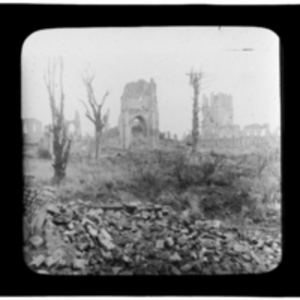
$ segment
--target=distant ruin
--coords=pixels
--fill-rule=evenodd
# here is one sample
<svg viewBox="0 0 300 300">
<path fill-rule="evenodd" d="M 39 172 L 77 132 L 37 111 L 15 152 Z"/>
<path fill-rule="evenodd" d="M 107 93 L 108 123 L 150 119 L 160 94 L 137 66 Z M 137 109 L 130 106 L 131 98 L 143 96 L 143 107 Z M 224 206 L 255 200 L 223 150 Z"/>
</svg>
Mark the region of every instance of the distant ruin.
<svg viewBox="0 0 300 300">
<path fill-rule="evenodd" d="M 45 125 L 43 129 L 42 122 L 36 119 L 30 118 L 24 118 L 23 121 L 23 126 L 24 144 L 26 145 L 37 146 L 48 151 L 51 154 L 53 154 L 53 139 L 51 129 L 51 125 Z M 65 122 L 68 134 L 72 135 L 74 141 L 78 141 L 81 137 L 81 130 L 80 119 L 78 111 L 75 111 L 75 116 L 73 120 L 66 120 Z"/>
<path fill-rule="evenodd" d="M 40 141 L 43 135 L 43 133 L 42 122 L 36 119 L 32 118 L 26 118 L 24 119 L 23 120 L 23 130 L 24 140 L 25 144 L 30 144 L 34 145 L 35 144 L 39 144 Z"/>
<path fill-rule="evenodd" d="M 203 97 L 203 106 L 202 110 L 203 114 L 202 127 L 202 133 L 203 137 L 207 137 L 208 138 L 213 136 L 217 134 L 219 128 L 224 127 L 229 127 L 233 125 L 233 121 L 234 113 L 233 107 L 232 96 L 221 93 L 215 95 L 212 92 L 209 99 L 205 94 Z"/>
<path fill-rule="evenodd" d="M 156 85 L 152 77 L 149 84 L 144 80 L 140 80 L 136 82 L 132 82 L 127 84 L 124 89 L 123 94 L 121 97 L 121 113 L 119 119 L 119 123 L 120 145 L 122 148 L 129 149 L 130 145 L 136 143 L 143 143 L 152 148 L 157 148 L 159 145 L 159 129 L 158 110 L 156 94 Z"/>
<path fill-rule="evenodd" d="M 79 140 L 81 137 L 81 126 L 80 119 L 78 111 L 75 111 L 75 115 L 73 120 L 66 120 L 65 122 L 68 134 L 72 134 L 74 139 L 77 140 Z"/>
<path fill-rule="evenodd" d="M 201 133 L 199 141 L 199 148 L 221 149 L 224 148 L 238 149 L 245 148 L 254 148 L 258 146 L 278 144 L 279 138 L 279 133 L 277 129 L 272 135 L 269 128 L 269 124 L 250 124 L 241 129 L 239 125 L 235 125 L 233 121 L 234 117 L 234 113 L 232 96 L 220 93 L 216 95 L 212 93 L 209 98 L 204 95 L 203 98 L 203 107 L 202 112 L 203 116 Z"/>
</svg>

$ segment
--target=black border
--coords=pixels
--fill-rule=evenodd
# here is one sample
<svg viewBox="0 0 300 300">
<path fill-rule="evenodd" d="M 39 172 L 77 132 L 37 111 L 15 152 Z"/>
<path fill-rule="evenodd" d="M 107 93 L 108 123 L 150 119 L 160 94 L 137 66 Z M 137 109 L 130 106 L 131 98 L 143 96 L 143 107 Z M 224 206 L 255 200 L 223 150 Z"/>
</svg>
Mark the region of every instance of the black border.
<svg viewBox="0 0 300 300">
<path fill-rule="evenodd" d="M 142 296 L 151 295 L 186 296 L 190 295 L 207 296 L 300 296 L 297 286 L 299 260 L 298 231 L 297 189 L 293 190 L 297 185 L 298 169 L 296 164 L 299 153 L 288 152 L 289 158 L 293 159 L 294 171 L 287 172 L 288 129 L 286 120 L 295 122 L 290 128 L 292 145 L 288 150 L 297 150 L 298 125 L 295 121 L 299 120 L 297 106 L 299 94 L 297 90 L 300 78 L 298 70 L 300 53 L 299 48 L 299 5 L 238 6 L 228 5 L 101 5 L 71 5 L 1 4 L 0 9 L 1 35 L 2 81 L 2 121 L 3 139 L 10 141 L 9 147 L 4 144 L 8 153 L 3 156 L 6 166 L 3 171 L 6 182 L 2 187 L 8 191 L 3 196 L 1 205 L 2 211 L 1 256 L 0 270 L 2 277 L 0 288 L 0 295 L 23 296 L 61 295 L 78 296 L 99 295 Z M 268 28 L 276 33 L 281 39 L 282 79 L 282 122 L 284 217 L 284 259 L 279 268 L 269 274 L 219 277 L 103 277 L 56 277 L 40 276 L 29 271 L 23 262 L 22 251 L 22 225 L 21 221 L 22 209 L 22 170 L 21 107 L 20 56 L 23 42 L 33 32 L 48 28 L 73 27 L 81 27 L 182 26 L 204 26 L 251 26 Z M 296 115 L 286 118 L 288 103 Z M 289 209 L 291 202 L 296 208 Z"/>
</svg>

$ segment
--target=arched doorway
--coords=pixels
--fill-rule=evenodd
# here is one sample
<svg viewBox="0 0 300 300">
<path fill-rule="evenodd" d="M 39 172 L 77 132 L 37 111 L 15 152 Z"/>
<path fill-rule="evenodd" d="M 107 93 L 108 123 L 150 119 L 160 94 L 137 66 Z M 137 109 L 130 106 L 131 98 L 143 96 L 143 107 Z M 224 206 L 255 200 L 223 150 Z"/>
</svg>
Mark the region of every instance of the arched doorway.
<svg viewBox="0 0 300 300">
<path fill-rule="evenodd" d="M 136 116 L 138 117 L 134 117 L 131 122 L 131 135 L 130 148 L 138 149 L 139 148 L 144 148 L 147 143 L 147 126 L 146 122 L 142 116 Z"/>
<path fill-rule="evenodd" d="M 146 123 L 143 117 L 139 116 L 137 116 L 132 120 L 131 127 L 131 131 L 132 137 L 133 139 L 140 138 L 146 138 L 147 134 L 146 129 Z"/>
</svg>

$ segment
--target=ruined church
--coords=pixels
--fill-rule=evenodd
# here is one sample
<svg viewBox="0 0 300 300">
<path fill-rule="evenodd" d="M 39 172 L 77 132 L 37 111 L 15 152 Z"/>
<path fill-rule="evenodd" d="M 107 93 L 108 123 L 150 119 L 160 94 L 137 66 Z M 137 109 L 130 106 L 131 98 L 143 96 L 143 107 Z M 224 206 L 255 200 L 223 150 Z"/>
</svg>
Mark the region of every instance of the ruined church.
<svg viewBox="0 0 300 300">
<path fill-rule="evenodd" d="M 152 148 L 157 148 L 159 144 L 159 127 L 158 110 L 156 92 L 156 85 L 152 77 L 149 83 L 142 79 L 136 82 L 132 82 L 125 85 L 121 100 L 121 113 L 119 119 L 119 128 L 120 146 L 128 150 L 130 146 L 135 143 L 143 143 Z"/>
</svg>

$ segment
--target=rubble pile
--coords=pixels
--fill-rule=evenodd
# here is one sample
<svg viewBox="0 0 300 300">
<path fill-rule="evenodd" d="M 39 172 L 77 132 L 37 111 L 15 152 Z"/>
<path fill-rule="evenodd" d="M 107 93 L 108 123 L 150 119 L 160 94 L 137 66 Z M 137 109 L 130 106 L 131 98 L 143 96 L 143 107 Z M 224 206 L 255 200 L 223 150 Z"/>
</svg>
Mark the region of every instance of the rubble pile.
<svg viewBox="0 0 300 300">
<path fill-rule="evenodd" d="M 24 246 L 26 263 L 34 271 L 42 274 L 75 275 L 91 274 L 96 275 L 144 275 L 227 274 L 242 274 L 263 273 L 275 269 L 281 261 L 281 237 L 280 228 L 274 231 L 255 228 L 247 230 L 242 233 L 238 228 L 226 227 L 221 221 L 213 220 L 197 220 L 183 214 L 179 215 L 168 206 L 135 203 L 119 205 L 101 206 L 96 206 L 81 200 L 74 200 L 66 204 L 51 204 L 47 209 L 47 216 L 42 229 L 28 240 Z"/>
</svg>

